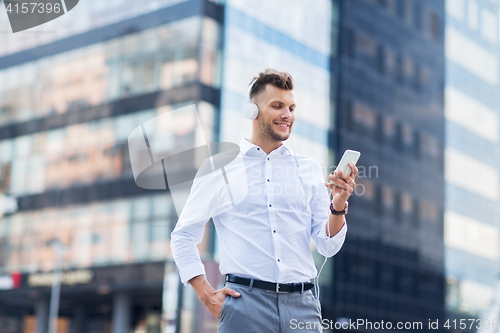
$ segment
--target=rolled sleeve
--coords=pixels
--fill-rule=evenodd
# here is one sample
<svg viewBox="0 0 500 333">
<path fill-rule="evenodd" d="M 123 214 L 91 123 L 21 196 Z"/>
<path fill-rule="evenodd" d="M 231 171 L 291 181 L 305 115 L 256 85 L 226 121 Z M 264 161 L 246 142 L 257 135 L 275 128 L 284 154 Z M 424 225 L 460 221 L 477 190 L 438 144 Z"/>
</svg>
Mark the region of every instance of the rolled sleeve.
<svg viewBox="0 0 500 333">
<path fill-rule="evenodd" d="M 206 275 L 203 263 L 200 260 L 199 262 L 195 262 L 187 265 L 183 269 L 180 274 L 181 280 L 184 285 L 189 285 L 189 280 L 190 280 L 194 277 L 200 275 Z"/>
<path fill-rule="evenodd" d="M 206 222 L 207 221 L 189 225 L 189 228 L 181 226 L 181 228 L 179 223 L 171 234 L 171 249 L 174 260 L 179 270 L 181 281 L 185 286 L 189 285 L 189 280 L 194 277 L 200 275 L 205 275 L 205 269 L 200 257 L 198 249 L 196 245 L 200 242 L 203 236 Z"/>
<path fill-rule="evenodd" d="M 347 223 L 344 224 L 340 231 L 332 237 L 327 236 L 325 228 L 328 221 L 328 219 L 320 229 L 319 233 L 315 242 L 317 246 L 318 252 L 327 257 L 333 256 L 339 252 L 344 243 L 347 231 Z"/>
<path fill-rule="evenodd" d="M 316 176 L 317 182 L 314 184 L 312 196 L 310 204 L 311 208 L 311 235 L 316 246 L 318 252 L 324 256 L 331 257 L 338 253 L 344 243 L 347 231 L 347 225 L 346 221 L 340 231 L 332 237 L 329 237 L 326 232 L 327 223 L 329 223 L 330 211 L 329 207 L 330 203 L 330 199 L 325 183 L 323 174 L 318 163 L 316 169 Z"/>
<path fill-rule="evenodd" d="M 193 182 L 186 204 L 182 210 L 174 230 L 171 232 L 171 247 L 172 255 L 180 273 L 181 281 L 184 285 L 189 285 L 189 280 L 194 277 L 200 275 L 205 275 L 205 269 L 201 259 L 199 251 L 196 245 L 201 242 L 205 231 L 206 224 L 213 214 L 212 209 L 217 207 L 213 193 L 215 188 L 213 172 L 202 177 L 196 178 Z M 208 164 L 205 162 L 200 170 Z"/>
</svg>

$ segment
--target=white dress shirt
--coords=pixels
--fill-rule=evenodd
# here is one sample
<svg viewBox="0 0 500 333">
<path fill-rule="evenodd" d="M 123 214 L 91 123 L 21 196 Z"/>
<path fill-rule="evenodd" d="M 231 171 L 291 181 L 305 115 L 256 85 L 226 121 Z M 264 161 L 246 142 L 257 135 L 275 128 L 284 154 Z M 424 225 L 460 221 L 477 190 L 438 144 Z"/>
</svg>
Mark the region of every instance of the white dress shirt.
<svg viewBox="0 0 500 333">
<path fill-rule="evenodd" d="M 285 283 L 307 282 L 317 275 L 311 251 L 310 238 L 313 240 L 319 253 L 327 257 L 335 255 L 343 245 L 347 230 L 347 223 L 334 237 L 328 237 L 325 230 L 330 214 L 330 198 L 325 184 L 325 178 L 318 162 L 310 158 L 297 155 L 298 167 L 294 157 L 284 144 L 267 154 L 259 147 L 251 143 L 246 139 L 241 139 L 240 152 L 234 163 L 230 163 L 224 167 L 194 180 L 187 202 L 171 235 L 171 248 L 174 259 L 179 269 L 182 283 L 186 285 L 190 279 L 205 272 L 196 244 L 201 242 L 207 221 L 212 216 L 219 241 L 220 261 L 219 270 L 224 275 L 230 273 L 236 275 L 274 282 Z"/>
</svg>

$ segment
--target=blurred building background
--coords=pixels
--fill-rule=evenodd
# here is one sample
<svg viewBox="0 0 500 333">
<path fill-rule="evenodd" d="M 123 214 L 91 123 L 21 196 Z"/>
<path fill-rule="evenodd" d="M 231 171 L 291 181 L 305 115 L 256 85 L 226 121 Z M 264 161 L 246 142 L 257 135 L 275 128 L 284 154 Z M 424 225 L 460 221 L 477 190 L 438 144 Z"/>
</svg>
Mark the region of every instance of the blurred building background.
<svg viewBox="0 0 500 333">
<path fill-rule="evenodd" d="M 499 37 L 499 2 L 491 0 L 446 0 L 446 79 L 445 98 L 446 132 L 445 171 L 446 183 L 445 228 L 447 291 L 447 308 L 451 318 L 481 318 L 491 321 L 498 318 L 499 313 L 490 307 L 494 301 L 500 302 L 498 286 L 500 274 L 499 239 L 500 216 L 499 177 L 500 168 L 499 121 L 500 112 L 499 65 L 500 56 Z"/>
<path fill-rule="evenodd" d="M 320 278 L 323 317 L 331 320 L 412 321 L 424 322 L 456 316 L 478 316 L 489 304 L 498 272 L 498 190 L 498 4 L 496 0 L 446 0 L 430 0 L 176 0 L 110 1 L 84 0 L 69 13 L 39 27 L 12 35 L 6 13 L 0 8 L 0 192 L 17 198 L 19 211 L 0 217 L 0 332 L 46 333 L 53 272 L 58 262 L 50 241 L 59 240 L 66 248 L 62 261 L 63 273 L 58 333 L 159 332 L 163 322 L 166 332 L 216 332 L 217 322 L 201 305 L 192 288 L 179 285 L 168 240 L 178 218 L 168 191 L 150 191 L 135 186 L 126 140 L 133 129 L 156 116 L 190 104 L 196 104 L 207 141 L 237 142 L 250 135 L 251 124 L 241 113 L 250 79 L 266 67 L 290 72 L 295 79 L 296 117 L 292 139 L 284 143 L 291 149 L 318 160 L 327 177 L 346 148 L 361 150 L 358 183 L 348 216 L 349 230 L 344 248 L 327 263 Z M 222 286 L 217 264 L 219 256 L 213 224 L 209 222 L 200 249 L 212 285 Z M 171 145 L 194 145 L 198 133 L 180 117 L 172 127 Z M 470 168 L 486 175 L 480 183 L 463 182 Z M 323 258 L 314 251 L 319 268 Z"/>
<path fill-rule="evenodd" d="M 444 180 L 443 163 L 444 133 L 444 1 L 420 1 L 373 0 L 369 1 L 340 1 L 339 48 L 333 67 L 339 71 L 337 124 L 335 130 L 337 141 L 334 146 L 339 154 L 348 148 L 362 151 L 358 184 L 364 190 L 350 199 L 353 208 L 348 215 L 349 233 L 342 251 L 335 256 L 331 297 L 328 301 L 335 318 L 362 318 L 373 322 L 382 320 L 394 323 L 398 321 L 422 322 L 427 329 L 428 320 L 444 319 L 444 256 L 443 233 Z"/>
<path fill-rule="evenodd" d="M 221 50 L 223 6 L 211 1 L 88 1 L 83 1 L 70 13 L 35 29 L 15 34 L 11 34 L 3 2 L 0 11 L 0 160 L 1 172 L 0 191 L 18 199 L 19 211 L 0 219 L 0 275 L 3 282 L 0 293 L 0 332 L 46 332 L 52 274 L 57 261 L 49 242 L 55 238 L 67 247 L 62 262 L 63 271 L 58 332 L 112 332 L 160 332 L 165 263 L 172 263 L 168 238 L 178 218 L 167 191 L 147 191 L 135 185 L 128 154 L 127 139 L 133 129 L 157 115 L 194 102 L 207 126 L 212 129 L 220 102 Z M 175 125 L 171 145 L 193 143 L 195 133 L 180 119 Z M 186 308 L 193 304 L 192 294 L 186 292 Z M 206 258 L 204 244 L 199 247 Z"/>
</svg>

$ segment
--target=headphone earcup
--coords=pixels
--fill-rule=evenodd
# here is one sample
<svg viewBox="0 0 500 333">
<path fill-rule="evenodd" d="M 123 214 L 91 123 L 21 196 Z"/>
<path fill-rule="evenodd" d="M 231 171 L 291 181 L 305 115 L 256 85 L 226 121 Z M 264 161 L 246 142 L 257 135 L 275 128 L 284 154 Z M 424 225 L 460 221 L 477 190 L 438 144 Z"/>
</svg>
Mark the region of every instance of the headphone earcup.
<svg viewBox="0 0 500 333">
<path fill-rule="evenodd" d="M 257 105 L 253 103 L 247 103 L 244 107 L 243 111 L 245 118 L 250 119 L 254 119 L 257 117 L 259 110 Z"/>
</svg>

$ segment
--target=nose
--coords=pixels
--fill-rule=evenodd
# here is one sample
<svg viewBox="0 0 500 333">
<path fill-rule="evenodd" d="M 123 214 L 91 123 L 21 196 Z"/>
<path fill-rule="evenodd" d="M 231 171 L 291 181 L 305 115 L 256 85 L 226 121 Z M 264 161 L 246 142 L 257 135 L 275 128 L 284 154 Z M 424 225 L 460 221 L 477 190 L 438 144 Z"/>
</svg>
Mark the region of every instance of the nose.
<svg viewBox="0 0 500 333">
<path fill-rule="evenodd" d="M 281 117 L 282 115 L 282 118 L 289 119 L 291 118 L 292 114 L 290 110 L 290 108 L 286 107 L 283 108 L 284 112 L 283 110 Z"/>
</svg>

